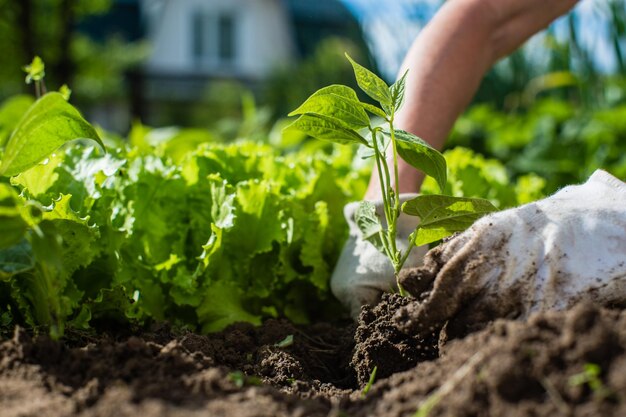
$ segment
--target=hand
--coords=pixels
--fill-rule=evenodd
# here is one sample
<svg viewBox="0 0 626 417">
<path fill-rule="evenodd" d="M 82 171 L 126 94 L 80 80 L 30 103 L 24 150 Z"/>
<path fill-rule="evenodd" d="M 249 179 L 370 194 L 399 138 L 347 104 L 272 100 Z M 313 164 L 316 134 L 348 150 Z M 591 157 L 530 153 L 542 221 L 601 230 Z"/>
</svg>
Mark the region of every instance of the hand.
<svg viewBox="0 0 626 417">
<path fill-rule="evenodd" d="M 626 184 L 606 172 L 598 170 L 582 185 L 569 186 L 543 200 L 484 217 L 466 231 L 427 253 L 423 267 L 413 270 L 401 277 L 401 285 L 422 302 L 412 304 L 397 313 L 396 319 L 399 326 L 407 332 L 427 332 L 448 322 L 447 329 L 455 333 L 466 333 L 471 327 L 500 317 L 525 318 L 534 312 L 552 309 L 563 310 L 584 299 L 607 306 L 626 303 Z"/>
<path fill-rule="evenodd" d="M 362 239 L 361 233 L 354 219 L 354 215 L 358 207 L 359 202 L 353 202 L 345 206 L 344 215 L 350 227 L 350 236 L 343 249 L 331 278 L 331 289 L 334 295 L 350 310 L 352 317 L 356 319 L 359 315 L 361 306 L 365 304 L 375 304 L 379 299 L 382 293 L 397 290 L 397 286 L 392 265 L 389 259 L 375 248 L 371 243 Z M 398 219 L 396 244 L 398 250 L 405 251 L 408 245 L 408 238 L 418 225 L 420 219 L 402 213 Z M 423 257 L 427 251 L 427 246 L 414 248 L 405 263 L 405 267 L 414 267 L 422 264 Z M 373 202 L 380 219 L 384 218 L 382 200 Z M 416 194 L 400 194 L 401 203 L 416 197 Z"/>
</svg>

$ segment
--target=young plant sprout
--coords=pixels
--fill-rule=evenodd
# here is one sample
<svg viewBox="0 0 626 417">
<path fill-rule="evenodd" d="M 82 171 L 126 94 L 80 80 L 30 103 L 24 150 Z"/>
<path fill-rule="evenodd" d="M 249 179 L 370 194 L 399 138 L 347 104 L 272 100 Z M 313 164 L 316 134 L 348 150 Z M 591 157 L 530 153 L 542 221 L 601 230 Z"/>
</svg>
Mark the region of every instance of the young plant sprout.
<svg viewBox="0 0 626 417">
<path fill-rule="evenodd" d="M 46 93 L 46 90 L 44 82 L 45 72 L 45 65 L 43 61 L 39 56 L 35 56 L 30 64 L 26 65 L 22 68 L 26 75 L 25 80 L 26 84 L 30 84 L 34 81 L 36 93 L 36 97 L 39 98 Z"/>
<path fill-rule="evenodd" d="M 377 366 L 374 366 L 370 375 L 368 382 L 364 388 L 361 394 L 361 399 L 365 398 L 373 385 L 376 379 L 377 370 Z"/>
<path fill-rule="evenodd" d="M 388 257 L 393 266 L 396 280 L 412 248 L 434 242 L 466 228 L 483 215 L 496 209 L 488 200 L 440 195 L 421 195 L 401 205 L 398 189 L 398 159 L 402 159 L 415 168 L 434 178 L 442 192 L 447 184 L 447 172 L 446 161 L 442 154 L 420 138 L 408 132 L 394 128 L 395 117 L 404 100 L 407 72 L 391 86 L 372 72 L 346 55 L 353 67 L 358 87 L 376 102 L 378 106 L 360 101 L 356 93 L 352 88 L 342 85 L 330 85 L 315 92 L 299 107 L 288 115 L 300 115 L 287 129 L 297 129 L 315 138 L 341 144 L 356 144 L 367 148 L 363 158 L 374 158 L 381 186 L 381 199 L 383 203 L 383 219 L 380 218 L 372 202 L 362 201 L 354 217 L 363 237 Z M 397 230 L 398 218 L 402 212 L 419 217 L 420 222 L 416 230 L 410 235 L 408 248 L 403 252 L 397 248 Z M 382 124 L 373 123 L 368 113 L 382 120 Z"/>
</svg>

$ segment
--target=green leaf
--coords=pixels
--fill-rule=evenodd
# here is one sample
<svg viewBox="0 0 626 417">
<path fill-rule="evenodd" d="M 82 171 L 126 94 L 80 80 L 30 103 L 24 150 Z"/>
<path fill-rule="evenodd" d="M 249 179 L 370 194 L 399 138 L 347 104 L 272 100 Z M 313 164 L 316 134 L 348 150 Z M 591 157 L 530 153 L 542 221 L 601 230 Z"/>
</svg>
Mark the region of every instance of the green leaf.
<svg viewBox="0 0 626 417">
<path fill-rule="evenodd" d="M 26 239 L 22 239 L 19 243 L 13 246 L 0 250 L 0 280 L 9 278 L 14 275 L 30 270 L 35 266 L 31 246 Z"/>
<path fill-rule="evenodd" d="M 308 113 L 326 116 L 339 120 L 347 125 L 351 128 L 356 129 L 369 126 L 369 119 L 354 90 L 346 86 L 340 85 L 332 85 L 319 90 L 312 95 L 299 107 L 288 115 L 290 116 Z"/>
<path fill-rule="evenodd" d="M 20 187 L 30 199 L 36 198 L 46 205 L 51 201 L 42 200 L 43 195 L 59 180 L 59 174 L 56 169 L 63 163 L 64 155 L 60 153 L 55 153 L 42 162 L 37 164 L 15 176 L 12 177 L 10 181 L 12 185 Z M 64 191 L 68 192 L 68 186 Z"/>
<path fill-rule="evenodd" d="M 381 109 L 373 105 L 368 103 L 360 102 L 360 105 L 367 111 L 386 120 L 387 120 L 387 114 Z"/>
<path fill-rule="evenodd" d="M 201 255 L 197 258 L 200 262 L 203 268 L 206 269 L 213 265 L 211 264 L 218 259 L 222 249 L 222 230 L 214 224 L 211 224 L 212 233 L 207 242 L 202 247 L 203 251 Z"/>
<path fill-rule="evenodd" d="M 418 246 L 436 241 L 457 232 L 465 230 L 477 220 L 484 215 L 497 210 L 488 200 L 472 198 L 467 198 L 438 195 L 422 195 L 403 204 L 402 211 L 407 214 L 420 217 L 420 223 L 416 232 L 417 236 L 415 243 Z"/>
<path fill-rule="evenodd" d="M 83 305 L 89 309 L 90 315 L 90 319 L 110 319 L 121 322 L 126 318 L 125 314 L 131 307 L 134 300 L 127 296 L 122 286 L 115 286 L 112 288 L 104 288 L 99 291 L 97 296 Z"/>
<path fill-rule="evenodd" d="M 284 339 L 279 342 L 274 344 L 275 347 L 284 348 L 292 346 L 294 342 L 294 338 L 293 334 L 289 334 L 291 335 L 287 335 Z"/>
<path fill-rule="evenodd" d="M 415 234 L 415 245 L 418 246 L 429 244 L 440 240 L 450 236 L 457 232 L 451 232 L 448 228 L 444 227 L 434 228 L 423 228 L 419 227 L 411 234 L 410 239 L 414 239 L 413 238 Z"/>
<path fill-rule="evenodd" d="M 206 298 L 197 310 L 198 318 L 202 326 L 202 333 L 210 333 L 219 331 L 231 324 L 238 322 L 248 322 L 257 325 L 261 325 L 260 317 L 249 313 L 245 308 L 246 303 L 242 295 L 243 289 L 239 288 L 231 283 L 227 283 L 218 281 L 206 289 Z"/>
<path fill-rule="evenodd" d="M 252 256 L 258 253 L 265 253 L 272 250 L 273 242 L 281 242 L 286 240 L 287 235 L 281 226 L 280 216 L 282 208 L 281 199 L 276 186 L 266 181 L 247 181 L 238 184 L 236 192 L 237 205 L 235 213 L 236 223 L 233 230 L 234 235 L 229 238 L 238 240 L 234 243 L 243 256 Z M 246 236 L 245 241 L 238 237 L 239 233 Z"/>
<path fill-rule="evenodd" d="M 339 122 L 335 119 L 326 116 L 308 113 L 303 115 L 293 123 L 286 128 L 299 130 L 315 138 L 341 144 L 346 144 L 355 143 L 367 145 L 367 141 L 363 137 L 343 123 Z"/>
<path fill-rule="evenodd" d="M 0 249 L 11 246 L 19 242 L 24 236 L 28 227 L 27 223 L 20 213 L 20 203 L 17 195 L 13 188 L 7 184 L 0 183 Z"/>
<path fill-rule="evenodd" d="M 350 62 L 352 64 L 357 82 L 360 88 L 369 96 L 380 103 L 383 107 L 392 105 L 392 98 L 389 87 L 381 78 L 366 68 L 355 62 L 347 53 L 346 56 Z"/>
<path fill-rule="evenodd" d="M 328 280 L 330 273 L 330 267 L 328 263 L 325 259 L 325 253 L 328 253 L 328 240 L 332 240 L 330 233 L 338 233 L 340 230 L 333 229 L 330 223 L 332 220 L 328 209 L 328 205 L 326 201 L 316 201 L 312 211 L 306 204 L 302 204 L 302 207 L 294 207 L 291 213 L 297 212 L 305 218 L 294 217 L 295 224 L 300 224 L 299 228 L 302 234 L 300 254 L 299 258 L 303 265 L 308 268 L 311 272 L 309 280 L 315 287 L 324 290 L 328 287 Z M 337 194 L 341 191 L 336 190 Z"/>
<path fill-rule="evenodd" d="M 400 157 L 412 166 L 422 171 L 436 180 L 442 192 L 446 186 L 447 178 L 447 173 L 446 160 L 440 152 L 433 148 L 426 142 L 418 137 L 408 132 L 398 129 L 394 130 L 398 153 Z M 389 135 L 388 131 L 383 133 Z"/>
<path fill-rule="evenodd" d="M 402 105 L 404 101 L 406 82 L 406 78 L 408 73 L 408 69 L 400 79 L 399 79 L 390 87 L 390 91 L 392 99 L 392 105 L 395 110 L 399 109 Z"/>
<path fill-rule="evenodd" d="M 375 366 L 370 374 L 370 376 L 368 382 L 364 388 L 361 394 L 361 398 L 364 399 L 367 395 L 374 383 L 376 379 L 377 370 L 377 366 Z"/>
<path fill-rule="evenodd" d="M 376 130 L 373 136 L 371 133 L 368 136 L 368 147 L 359 147 L 356 154 L 358 158 L 364 159 L 368 159 L 374 157 L 376 153 L 373 146 L 374 136 L 376 139 L 376 143 L 381 154 L 383 158 L 386 158 L 386 153 L 391 142 L 391 138 L 387 135 L 383 135 L 379 134 L 380 130 Z"/>
<path fill-rule="evenodd" d="M 50 221 L 44 221 L 39 224 L 40 233 L 33 233 L 30 237 L 30 242 L 32 246 L 32 251 L 36 263 L 34 272 L 21 275 L 19 280 L 15 280 L 15 285 L 19 287 L 23 297 L 27 299 L 31 308 L 32 318 L 35 323 L 49 326 L 49 332 L 52 338 L 59 338 L 63 333 L 66 319 L 80 298 L 80 292 L 76 290 L 73 282 L 68 282 L 68 276 L 64 270 L 64 266 L 62 261 L 63 241 L 55 224 Z"/>
<path fill-rule="evenodd" d="M 64 195 L 62 194 L 58 200 L 54 201 L 54 208 L 50 211 L 43 213 L 43 221 L 49 222 L 55 225 L 57 232 L 57 237 L 61 239 L 61 249 L 60 258 L 63 270 L 69 274 L 91 263 L 101 249 L 97 242 L 99 237 L 98 227 L 89 225 L 89 217 L 81 218 L 70 206 L 71 195 Z"/>
<path fill-rule="evenodd" d="M 212 199 L 211 214 L 211 218 L 217 227 L 222 229 L 233 227 L 235 215 L 234 213 L 235 209 L 234 203 L 235 193 L 228 194 L 227 188 L 225 183 L 219 184 L 211 181 L 211 195 Z"/>
<path fill-rule="evenodd" d="M 52 92 L 42 97 L 33 104 L 22 118 L 8 141 L 0 169 L 0 175 L 13 176 L 37 164 L 66 142 L 81 138 L 94 140 L 104 149 L 103 144 L 94 128 L 86 121 L 82 117 L 78 111 L 64 99 L 60 93 Z"/>
<path fill-rule="evenodd" d="M 34 99 L 28 95 L 20 95 L 9 98 L 5 101 L 0 108 L 0 148 L 3 147 L 18 123 L 19 121 L 33 103 Z"/>
<path fill-rule="evenodd" d="M 355 221 L 362 234 L 362 239 L 372 243 L 380 252 L 384 253 L 384 246 L 380 234 L 383 229 L 379 218 L 376 212 L 375 205 L 368 201 L 362 201 L 359 206 L 355 214 Z"/>
</svg>

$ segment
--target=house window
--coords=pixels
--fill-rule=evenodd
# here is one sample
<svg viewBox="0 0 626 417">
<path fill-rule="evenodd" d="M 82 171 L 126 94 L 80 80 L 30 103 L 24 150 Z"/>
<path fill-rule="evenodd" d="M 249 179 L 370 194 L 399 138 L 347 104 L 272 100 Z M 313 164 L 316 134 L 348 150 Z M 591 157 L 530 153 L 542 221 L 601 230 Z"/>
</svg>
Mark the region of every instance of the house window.
<svg viewBox="0 0 626 417">
<path fill-rule="evenodd" d="M 192 22 L 191 26 L 192 34 L 192 51 L 195 62 L 202 67 L 215 68 L 229 67 L 234 63 L 236 56 L 236 20 L 233 14 L 225 13 L 197 13 L 192 16 Z"/>
<path fill-rule="evenodd" d="M 234 59 L 235 46 L 234 29 L 235 25 L 233 15 L 221 15 L 218 19 L 218 40 L 219 44 L 218 53 L 219 59 L 226 62 L 232 62 Z"/>
</svg>

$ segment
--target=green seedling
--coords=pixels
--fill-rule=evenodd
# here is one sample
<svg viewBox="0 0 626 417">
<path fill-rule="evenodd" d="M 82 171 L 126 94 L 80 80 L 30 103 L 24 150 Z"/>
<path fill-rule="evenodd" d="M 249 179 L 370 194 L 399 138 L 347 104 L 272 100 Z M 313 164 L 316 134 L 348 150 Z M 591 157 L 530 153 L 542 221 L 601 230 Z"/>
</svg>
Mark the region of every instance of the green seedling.
<svg viewBox="0 0 626 417">
<path fill-rule="evenodd" d="M 365 398 L 372 386 L 375 381 L 377 372 L 377 366 L 374 366 L 374 367 L 370 375 L 368 382 L 364 388 L 361 394 L 361 398 Z"/>
<path fill-rule="evenodd" d="M 7 305 L 4 312 L 0 313 L 0 337 L 8 337 L 13 330 L 13 325 L 15 324 L 12 310 L 10 305 Z"/>
<path fill-rule="evenodd" d="M 433 409 L 438 405 L 441 400 L 441 396 L 435 395 L 431 395 L 421 404 L 419 408 L 414 415 L 414 417 L 428 417 Z"/>
<path fill-rule="evenodd" d="M 612 394 L 611 390 L 605 387 L 601 378 L 602 371 L 599 365 L 591 363 L 588 363 L 583 366 L 583 371 L 570 377 L 568 381 L 570 386 L 576 386 L 587 385 L 591 390 L 597 399 L 603 399 L 611 396 Z"/>
<path fill-rule="evenodd" d="M 464 365 L 457 369 L 453 375 L 442 385 L 430 394 L 420 405 L 412 417 L 428 417 L 432 411 L 441 401 L 445 397 L 455 390 L 458 385 L 463 381 L 466 376 L 476 372 L 476 368 L 478 368 L 485 358 L 484 354 L 481 352 L 477 352 L 464 363 Z"/>
<path fill-rule="evenodd" d="M 245 386 L 258 386 L 263 384 L 260 378 L 256 376 L 249 376 L 241 371 L 235 371 L 228 374 L 229 379 L 239 388 L 243 388 Z"/>
<path fill-rule="evenodd" d="M 289 335 L 279 342 L 275 344 L 275 346 L 281 348 L 285 348 L 293 345 L 294 338 L 293 335 Z"/>
<path fill-rule="evenodd" d="M 25 80 L 26 84 L 30 84 L 34 81 L 36 94 L 37 98 L 40 98 L 46 91 L 44 82 L 45 72 L 45 65 L 43 61 L 39 56 L 35 56 L 30 64 L 26 65 L 22 68 L 26 75 Z"/>
<path fill-rule="evenodd" d="M 58 91 L 63 97 L 66 101 L 69 101 L 70 97 L 71 97 L 72 91 L 67 85 L 68 84 L 63 84 L 59 89 Z"/>
<path fill-rule="evenodd" d="M 496 210 L 488 200 L 455 197 L 440 195 L 422 195 L 401 205 L 397 186 L 399 182 L 398 165 L 399 158 L 435 179 L 442 192 L 447 184 L 447 168 L 444 156 L 419 137 L 395 127 L 396 116 L 404 100 L 407 72 L 390 86 L 382 79 L 346 55 L 352 65 L 359 88 L 379 105 L 374 105 L 360 101 L 356 93 L 352 88 L 342 85 L 329 85 L 312 94 L 302 105 L 292 112 L 290 116 L 299 115 L 298 119 L 285 129 L 299 130 L 315 138 L 341 144 L 355 144 L 366 148 L 361 155 L 365 158 L 373 158 L 381 187 L 381 197 L 383 204 L 382 219 L 371 202 L 363 201 L 355 214 L 355 219 L 365 239 L 387 256 L 392 263 L 396 279 L 413 247 L 432 243 L 468 227 L 483 214 Z M 422 221 L 409 238 L 408 249 L 403 252 L 396 247 L 397 223 L 401 212 L 419 217 Z M 382 120 L 382 124 L 372 122 L 370 115 Z"/>
<path fill-rule="evenodd" d="M 8 327 L 13 321 L 13 316 L 10 310 L 10 306 L 8 306 L 8 311 L 3 312 L 5 313 L 0 314 L 0 327 Z"/>
</svg>

